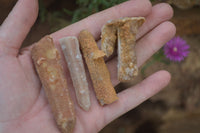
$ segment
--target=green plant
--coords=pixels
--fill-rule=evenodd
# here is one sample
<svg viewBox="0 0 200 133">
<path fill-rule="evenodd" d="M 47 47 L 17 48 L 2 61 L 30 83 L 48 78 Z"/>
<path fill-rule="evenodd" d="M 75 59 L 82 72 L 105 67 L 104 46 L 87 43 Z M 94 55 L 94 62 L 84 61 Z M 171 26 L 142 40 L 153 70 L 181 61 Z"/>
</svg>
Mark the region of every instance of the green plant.
<svg viewBox="0 0 200 133">
<path fill-rule="evenodd" d="M 39 17 L 42 23 L 43 22 L 47 19 L 46 18 L 47 11 L 44 5 L 43 0 L 39 0 Z"/>
<path fill-rule="evenodd" d="M 121 3 L 125 1 L 128 1 L 126 0 L 77 0 L 76 2 L 78 6 L 74 11 L 66 10 L 68 9 L 63 9 L 64 12 L 69 15 L 72 16 L 72 23 L 76 22 L 92 14 L 100 11 L 115 5 Z"/>
<path fill-rule="evenodd" d="M 54 32 L 70 24 L 70 21 L 66 20 L 64 16 L 65 16 L 65 13 L 61 10 L 52 11 L 48 11 L 44 4 L 44 0 L 39 0 L 39 18 L 41 23 L 42 21 L 42 23 L 46 21 L 49 25 L 50 27 L 50 31 L 53 32 Z"/>
<path fill-rule="evenodd" d="M 160 62 L 165 64 L 168 65 L 170 64 L 170 62 L 168 59 L 167 61 L 163 51 L 163 48 L 161 49 L 156 53 L 152 56 L 151 60 L 146 63 L 141 69 L 141 74 L 144 75 L 145 75 L 145 70 L 152 65 L 157 62 Z"/>
</svg>

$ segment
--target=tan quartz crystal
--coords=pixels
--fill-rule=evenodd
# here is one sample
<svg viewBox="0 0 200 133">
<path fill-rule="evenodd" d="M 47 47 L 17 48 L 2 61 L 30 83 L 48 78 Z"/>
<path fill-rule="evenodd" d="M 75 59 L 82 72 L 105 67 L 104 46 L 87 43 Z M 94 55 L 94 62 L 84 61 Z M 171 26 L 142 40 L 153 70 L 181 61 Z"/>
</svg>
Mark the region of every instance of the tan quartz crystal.
<svg viewBox="0 0 200 133">
<path fill-rule="evenodd" d="M 66 37 L 59 40 L 59 41 L 67 63 L 73 83 L 73 85 L 75 89 L 77 100 L 79 104 L 84 110 L 88 111 L 90 107 L 91 103 L 90 102 L 90 97 L 89 93 L 88 84 L 87 80 L 83 63 L 82 56 L 80 52 L 78 39 L 75 37 Z"/>
<path fill-rule="evenodd" d="M 62 133 L 72 133 L 75 125 L 75 121 L 76 119 L 74 109 L 74 105 L 70 97 L 69 91 L 67 85 L 66 77 L 64 75 L 64 71 L 60 63 L 60 57 L 59 53 L 55 47 L 52 38 L 49 36 L 45 36 L 45 37 L 40 40 L 40 41 L 36 43 L 32 49 L 31 54 L 32 52 L 32 58 L 38 74 L 41 81 L 46 94 L 47 98 L 52 110 L 54 117 L 59 128 Z"/>
<path fill-rule="evenodd" d="M 101 50 L 104 51 L 104 52 L 106 55 L 108 57 L 113 54 L 116 44 L 117 38 L 117 30 L 116 26 L 113 23 L 109 23 L 107 24 L 102 27 L 101 36 Z"/>
<path fill-rule="evenodd" d="M 106 65 L 103 58 L 105 54 L 100 50 L 99 50 L 95 41 L 91 33 L 86 30 L 84 30 L 80 32 L 79 36 L 79 40 L 83 54 L 84 57 L 93 83 L 93 86 L 95 90 L 96 96 L 99 101 L 99 102 L 101 105 L 108 104 L 112 103 L 118 99 L 117 95 L 113 87 L 110 79 L 110 75 Z"/>
<path fill-rule="evenodd" d="M 137 59 L 135 51 L 136 37 L 137 32 L 139 27 L 144 23 L 144 19 L 143 17 L 139 17 L 137 18 L 133 18 L 129 20 L 124 21 L 124 24 L 119 26 L 118 29 L 117 34 L 118 32 L 118 77 L 119 81 L 124 82 L 132 81 L 134 78 L 134 77 L 138 75 Z"/>
<path fill-rule="evenodd" d="M 144 17 L 130 17 L 132 18 L 124 17 L 126 18 L 122 18 L 115 20 L 109 21 L 108 23 L 104 25 L 102 29 L 102 33 L 101 37 L 102 41 L 101 48 L 106 54 L 108 56 L 112 55 L 113 51 L 117 43 L 118 47 L 118 77 L 119 81 L 124 82 L 131 81 L 138 74 L 137 61 L 135 50 L 136 35 L 139 27 L 144 23 L 145 19 Z"/>
<path fill-rule="evenodd" d="M 130 18 L 126 17 L 124 18 L 122 18 L 108 21 L 105 25 L 104 24 L 101 30 L 101 50 L 105 52 L 106 56 L 108 57 L 113 54 L 115 48 L 117 44 L 117 34 L 118 28 L 124 24 L 125 23 L 134 19 L 136 18 L 134 17 Z"/>
</svg>

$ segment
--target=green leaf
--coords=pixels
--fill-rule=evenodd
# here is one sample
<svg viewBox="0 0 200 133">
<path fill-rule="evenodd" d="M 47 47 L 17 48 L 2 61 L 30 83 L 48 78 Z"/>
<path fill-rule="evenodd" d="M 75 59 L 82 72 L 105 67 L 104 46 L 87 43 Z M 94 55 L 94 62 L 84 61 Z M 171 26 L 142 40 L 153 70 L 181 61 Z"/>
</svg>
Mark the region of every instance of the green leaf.
<svg viewBox="0 0 200 133">
<path fill-rule="evenodd" d="M 72 16 L 73 15 L 73 11 L 71 11 L 67 9 L 63 8 L 63 12 L 67 14 L 68 15 Z"/>
<path fill-rule="evenodd" d="M 39 0 L 39 17 L 41 20 L 41 22 L 44 22 L 46 20 L 47 12 L 47 11 L 44 5 L 43 0 Z"/>
</svg>

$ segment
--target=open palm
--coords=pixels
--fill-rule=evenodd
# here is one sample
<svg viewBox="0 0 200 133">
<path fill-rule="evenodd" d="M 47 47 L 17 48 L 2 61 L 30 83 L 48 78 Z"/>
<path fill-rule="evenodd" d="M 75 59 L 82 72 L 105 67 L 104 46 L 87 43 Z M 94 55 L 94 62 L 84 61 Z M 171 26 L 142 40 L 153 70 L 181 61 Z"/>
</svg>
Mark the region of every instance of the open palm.
<svg viewBox="0 0 200 133">
<path fill-rule="evenodd" d="M 33 65 L 30 53 L 31 46 L 19 50 L 23 41 L 37 17 L 38 9 L 38 4 L 37 0 L 19 0 L 12 11 L 1 26 L 0 29 L 0 105 L 0 132 L 3 133 L 59 133 L 53 118 L 52 113 Z M 58 39 L 59 39 L 65 36 L 73 35 L 77 36 L 80 31 L 87 28 L 94 36 L 96 40 L 100 40 L 100 30 L 103 24 L 109 20 L 127 16 L 143 16 L 147 19 L 144 25 L 138 30 L 136 52 L 138 59 L 138 66 L 140 66 L 154 53 L 158 50 L 169 40 L 175 35 L 175 28 L 173 24 L 167 21 L 172 17 L 173 13 L 171 7 L 166 4 L 159 4 L 152 7 L 149 0 L 132 0 L 93 15 L 83 20 L 58 31 L 51 35 L 55 42 L 56 46 L 58 46 Z M 73 91 L 71 92 L 75 106 L 77 120 L 74 132 L 81 133 L 93 133 L 97 132 L 110 122 L 138 105 L 159 91 L 168 84 L 171 75 L 166 71 L 163 70 L 155 73 L 138 84 L 119 93 L 119 100 L 113 104 L 102 107 L 98 104 L 90 80 L 89 84 L 91 91 L 91 109 L 87 112 L 83 111 L 77 104 Z M 116 85 L 119 83 L 117 79 L 116 70 L 117 59 L 115 58 L 107 62 L 108 69 L 110 70 L 112 83 Z M 68 78 L 68 84 L 69 88 L 73 88 L 69 73 L 67 70 L 66 64 L 63 65 Z"/>
</svg>

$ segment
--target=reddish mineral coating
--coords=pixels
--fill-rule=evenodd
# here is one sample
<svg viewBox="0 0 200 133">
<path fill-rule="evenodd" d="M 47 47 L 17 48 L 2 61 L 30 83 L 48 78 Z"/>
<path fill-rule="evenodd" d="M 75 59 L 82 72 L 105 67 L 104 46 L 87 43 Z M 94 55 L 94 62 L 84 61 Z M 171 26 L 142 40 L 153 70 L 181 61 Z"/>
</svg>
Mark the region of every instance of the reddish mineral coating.
<svg viewBox="0 0 200 133">
<path fill-rule="evenodd" d="M 119 81 L 124 82 L 131 81 L 138 73 L 137 63 L 137 59 L 135 53 L 135 41 L 136 41 L 135 37 L 137 33 L 139 27 L 143 24 L 145 20 L 144 17 L 130 17 L 132 18 L 124 17 L 126 18 L 122 18 L 110 21 L 105 24 L 102 29 L 101 40 L 102 44 L 101 45 L 101 49 L 105 52 L 107 57 L 108 57 L 113 54 L 116 44 L 118 45 L 118 77 Z"/>
<path fill-rule="evenodd" d="M 62 133 L 69 133 L 73 132 L 73 127 L 74 129 L 76 119 L 75 117 L 74 106 L 72 100 L 71 100 L 68 88 L 66 79 L 64 75 L 64 71 L 60 63 L 60 57 L 59 53 L 55 47 L 52 38 L 49 36 L 45 36 L 45 37 L 35 44 L 31 52 L 32 54 L 32 58 L 38 74 L 41 81 L 46 94 L 47 98 L 52 110 L 54 117 L 59 128 Z"/>
<path fill-rule="evenodd" d="M 133 19 L 135 19 L 134 17 L 130 18 L 126 17 L 124 18 L 122 18 L 108 21 L 102 28 L 101 31 L 101 50 L 105 52 L 106 56 L 108 57 L 113 54 L 115 48 L 117 44 L 117 34 L 118 28 L 124 24 L 125 22 L 130 21 Z"/>
<path fill-rule="evenodd" d="M 135 76 L 139 75 L 138 74 L 137 59 L 135 52 L 135 49 L 136 35 L 139 27 L 143 24 L 145 19 L 142 17 L 135 17 L 137 18 L 133 18 L 130 20 L 126 21 L 121 25 L 118 28 L 118 67 L 118 80 L 122 82 L 128 82 L 133 80 Z"/>
<path fill-rule="evenodd" d="M 89 70 L 90 75 L 93 83 L 93 86 L 95 90 L 96 96 L 99 101 L 101 105 L 108 104 L 112 103 L 118 99 L 117 95 L 113 87 L 110 79 L 110 75 L 106 65 L 103 58 L 105 54 L 101 51 L 99 50 L 95 41 L 91 33 L 86 30 L 84 30 L 80 32 L 79 36 L 79 40 L 81 47 L 82 52 Z"/>
<path fill-rule="evenodd" d="M 114 25 L 110 24 L 107 24 L 102 27 L 101 38 L 101 50 L 105 52 L 106 56 L 108 57 L 113 54 L 116 44 L 117 38 L 117 29 L 115 25 L 113 24 Z"/>
<path fill-rule="evenodd" d="M 91 103 L 90 102 L 90 98 L 88 84 L 87 80 L 83 63 L 82 56 L 80 52 L 78 39 L 75 37 L 66 37 L 59 40 L 63 52 L 65 56 L 66 62 L 67 62 L 70 73 L 73 83 L 74 89 L 75 87 L 76 97 L 78 102 L 80 106 L 81 107 L 85 110 L 88 111 L 90 107 Z"/>
</svg>

